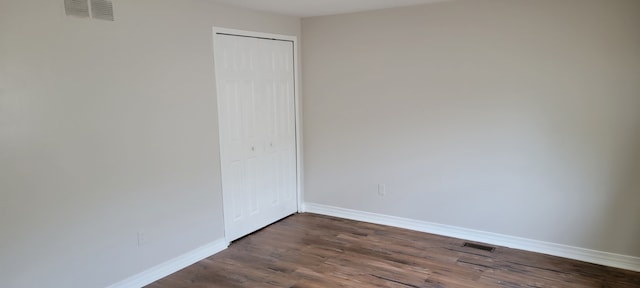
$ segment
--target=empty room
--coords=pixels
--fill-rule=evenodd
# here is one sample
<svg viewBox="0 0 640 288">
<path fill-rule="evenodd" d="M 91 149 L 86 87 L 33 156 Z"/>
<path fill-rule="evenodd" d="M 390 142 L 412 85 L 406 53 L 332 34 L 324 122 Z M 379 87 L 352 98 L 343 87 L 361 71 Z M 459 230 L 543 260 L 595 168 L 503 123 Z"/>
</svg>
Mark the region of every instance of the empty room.
<svg viewBox="0 0 640 288">
<path fill-rule="evenodd" d="M 640 287 L 640 0 L 0 0 L 0 288 L 248 287 Z"/>
</svg>

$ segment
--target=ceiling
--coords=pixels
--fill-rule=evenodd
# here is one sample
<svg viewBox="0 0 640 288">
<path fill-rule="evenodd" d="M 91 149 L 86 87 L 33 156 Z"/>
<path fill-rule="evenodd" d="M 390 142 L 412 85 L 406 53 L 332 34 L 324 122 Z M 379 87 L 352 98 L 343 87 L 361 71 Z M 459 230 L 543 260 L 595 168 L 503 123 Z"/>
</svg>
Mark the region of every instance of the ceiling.
<svg viewBox="0 0 640 288">
<path fill-rule="evenodd" d="M 299 17 L 306 17 L 331 15 L 380 9 L 423 4 L 436 2 L 449 1 L 447 0 L 212 0 L 212 1 L 229 5 L 236 6 L 258 10 Z"/>
</svg>

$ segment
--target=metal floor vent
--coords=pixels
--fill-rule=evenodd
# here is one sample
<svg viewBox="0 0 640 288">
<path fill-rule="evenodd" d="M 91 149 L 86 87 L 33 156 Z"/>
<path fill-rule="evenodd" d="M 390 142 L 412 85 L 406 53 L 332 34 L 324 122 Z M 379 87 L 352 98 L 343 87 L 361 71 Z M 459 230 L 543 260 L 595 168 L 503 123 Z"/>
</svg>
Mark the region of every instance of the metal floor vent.
<svg viewBox="0 0 640 288">
<path fill-rule="evenodd" d="M 463 245 L 463 247 L 467 247 L 476 249 L 490 252 L 494 252 L 496 248 L 496 247 L 489 246 L 485 245 L 478 244 L 467 242 L 466 241 Z"/>
</svg>

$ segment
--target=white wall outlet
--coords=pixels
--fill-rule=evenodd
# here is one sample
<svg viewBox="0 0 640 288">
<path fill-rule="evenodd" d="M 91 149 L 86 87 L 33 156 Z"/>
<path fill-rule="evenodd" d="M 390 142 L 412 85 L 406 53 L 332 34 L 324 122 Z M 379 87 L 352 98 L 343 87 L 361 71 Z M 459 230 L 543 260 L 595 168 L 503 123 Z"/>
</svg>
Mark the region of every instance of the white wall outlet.
<svg viewBox="0 0 640 288">
<path fill-rule="evenodd" d="M 378 195 L 383 196 L 385 196 L 387 192 L 386 191 L 386 184 L 378 184 Z"/>
<path fill-rule="evenodd" d="M 146 236 L 144 232 L 137 232 L 137 241 L 138 247 L 143 246 L 143 245 L 147 244 L 147 240 Z"/>
</svg>

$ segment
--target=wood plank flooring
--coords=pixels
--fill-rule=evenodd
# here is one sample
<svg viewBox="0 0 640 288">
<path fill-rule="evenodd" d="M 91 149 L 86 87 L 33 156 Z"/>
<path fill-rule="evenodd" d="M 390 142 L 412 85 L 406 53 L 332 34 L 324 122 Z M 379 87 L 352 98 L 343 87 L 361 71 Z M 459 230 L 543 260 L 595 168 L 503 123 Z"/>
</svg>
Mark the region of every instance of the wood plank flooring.
<svg viewBox="0 0 640 288">
<path fill-rule="evenodd" d="M 454 287 L 620 287 L 640 288 L 640 273 L 497 246 L 494 253 L 463 246 L 463 240 L 390 227 L 306 213 L 291 216 L 260 231 L 234 242 L 228 249 L 147 286 L 148 288 L 257 287 L 429 287 L 437 288 Z"/>
</svg>

